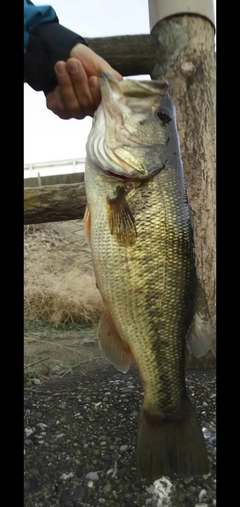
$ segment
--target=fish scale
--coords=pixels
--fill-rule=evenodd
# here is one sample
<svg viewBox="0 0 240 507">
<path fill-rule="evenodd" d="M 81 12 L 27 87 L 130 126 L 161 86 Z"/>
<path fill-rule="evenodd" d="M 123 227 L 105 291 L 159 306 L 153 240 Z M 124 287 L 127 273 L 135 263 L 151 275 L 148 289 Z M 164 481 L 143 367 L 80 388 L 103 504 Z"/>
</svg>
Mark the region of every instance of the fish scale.
<svg viewBox="0 0 240 507">
<path fill-rule="evenodd" d="M 107 75 L 102 75 L 100 82 L 102 101 L 96 114 L 88 140 L 85 173 L 85 184 L 87 199 L 87 211 L 85 217 L 85 228 L 90 245 L 97 285 L 103 298 L 104 310 L 100 320 L 98 333 L 100 346 L 108 359 L 119 369 L 126 373 L 133 357 L 139 370 L 144 390 L 144 398 L 140 416 L 137 444 L 137 463 L 139 475 L 153 481 L 164 474 L 197 475 L 208 473 L 208 460 L 202 432 L 187 393 L 185 382 L 185 348 L 187 339 L 195 355 L 204 355 L 210 347 L 209 317 L 207 313 L 207 303 L 196 273 L 194 251 L 193 226 L 190 208 L 188 204 L 176 125 L 174 107 L 168 94 L 166 82 L 139 82 L 128 80 L 119 82 Z"/>
<path fill-rule="evenodd" d="M 194 266 L 193 248 L 189 218 L 181 211 L 182 198 L 178 206 L 175 198 L 168 199 L 164 190 L 165 185 L 169 188 L 169 183 L 178 187 L 178 180 L 174 179 L 170 168 L 166 168 L 152 181 L 146 183 L 142 188 L 140 197 L 133 195 L 128 204 L 135 210 L 137 237 L 135 245 L 128 249 L 120 247 L 109 231 L 106 207 L 101 206 L 101 187 L 103 196 L 112 192 L 112 182 L 103 180 L 97 173 L 91 174 L 89 182 L 88 170 L 86 166 L 86 186 L 98 188 L 98 200 L 92 208 L 89 200 L 93 227 L 91 231 L 91 247 L 97 282 L 104 301 L 111 313 L 119 333 L 130 346 L 133 356 L 140 369 L 141 375 L 146 384 L 146 402 L 158 408 L 165 415 L 178 407 L 181 401 L 181 392 L 186 387 L 180 366 L 176 370 L 176 364 L 181 365 L 184 352 L 181 344 L 190 323 L 183 318 L 184 291 L 186 291 L 186 283 Z M 148 196 L 144 207 L 144 194 Z M 156 350 L 158 354 L 151 354 L 151 350 Z M 145 350 L 149 350 L 149 354 L 145 357 Z M 192 255 L 185 255 L 187 249 Z M 115 269 L 118 265 L 122 269 Z M 140 294 L 135 292 L 140 289 Z"/>
</svg>

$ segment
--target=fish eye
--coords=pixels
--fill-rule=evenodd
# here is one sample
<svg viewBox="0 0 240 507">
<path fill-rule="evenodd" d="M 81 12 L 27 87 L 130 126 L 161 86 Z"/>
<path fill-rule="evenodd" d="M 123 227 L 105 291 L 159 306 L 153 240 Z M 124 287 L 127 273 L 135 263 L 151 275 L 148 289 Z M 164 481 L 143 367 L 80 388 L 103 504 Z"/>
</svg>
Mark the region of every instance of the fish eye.
<svg viewBox="0 0 240 507">
<path fill-rule="evenodd" d="M 158 119 L 159 118 L 163 124 L 168 124 L 171 120 L 172 122 L 172 118 L 167 114 L 167 112 L 161 109 L 157 112 Z"/>
</svg>

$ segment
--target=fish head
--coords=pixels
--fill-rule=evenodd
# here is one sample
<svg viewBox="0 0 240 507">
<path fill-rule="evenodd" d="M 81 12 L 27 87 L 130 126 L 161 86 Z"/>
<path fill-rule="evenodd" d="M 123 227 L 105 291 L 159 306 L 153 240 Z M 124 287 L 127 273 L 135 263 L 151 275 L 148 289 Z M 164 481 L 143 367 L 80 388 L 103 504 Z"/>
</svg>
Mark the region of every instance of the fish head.
<svg viewBox="0 0 240 507">
<path fill-rule="evenodd" d="M 88 159 L 94 167 L 103 172 L 107 176 L 132 179 L 148 179 L 165 167 L 168 157 L 168 144 L 171 137 L 171 131 L 176 128 L 175 109 L 168 93 L 168 84 L 166 80 L 152 81 L 140 81 L 129 79 L 119 81 L 109 74 L 103 72 L 99 78 L 102 100 L 94 115 L 91 129 L 88 139 L 86 149 Z"/>
</svg>

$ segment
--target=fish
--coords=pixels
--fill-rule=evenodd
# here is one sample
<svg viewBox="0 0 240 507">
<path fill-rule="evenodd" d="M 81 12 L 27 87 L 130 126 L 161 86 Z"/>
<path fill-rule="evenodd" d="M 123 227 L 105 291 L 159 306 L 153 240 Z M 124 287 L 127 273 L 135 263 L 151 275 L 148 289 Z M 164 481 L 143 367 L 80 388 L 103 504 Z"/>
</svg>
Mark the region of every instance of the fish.
<svg viewBox="0 0 240 507">
<path fill-rule="evenodd" d="M 85 235 L 91 251 L 96 283 L 103 300 L 103 308 L 98 327 L 98 337 L 100 348 L 110 363 L 123 373 L 128 371 L 133 360 L 136 364 L 142 381 L 144 397 L 140 414 L 136 447 L 137 469 L 140 476 L 152 482 L 164 475 L 197 476 L 209 473 L 208 457 L 201 427 L 186 389 L 185 370 L 186 345 L 197 358 L 205 355 L 211 347 L 211 322 L 205 293 L 196 270 L 192 213 L 188 202 L 177 129 L 175 107 L 170 97 L 166 80 L 140 80 L 126 79 L 119 81 L 104 72 L 99 78 L 102 100 L 93 118 L 86 145 L 85 184 L 87 203 L 84 219 Z"/>
</svg>

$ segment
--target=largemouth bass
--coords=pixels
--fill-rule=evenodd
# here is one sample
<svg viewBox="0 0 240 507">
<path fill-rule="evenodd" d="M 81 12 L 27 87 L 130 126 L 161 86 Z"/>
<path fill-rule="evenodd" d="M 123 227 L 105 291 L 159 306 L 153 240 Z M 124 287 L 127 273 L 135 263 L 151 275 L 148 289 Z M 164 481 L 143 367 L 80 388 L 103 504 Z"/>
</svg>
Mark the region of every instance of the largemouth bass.
<svg viewBox="0 0 240 507">
<path fill-rule="evenodd" d="M 110 362 L 123 372 L 127 372 L 133 357 L 137 365 L 144 389 L 144 399 L 140 417 L 137 444 L 137 466 L 140 475 L 152 481 L 165 474 L 199 475 L 208 473 L 208 459 L 202 432 L 186 390 L 185 377 L 185 350 L 186 342 L 197 357 L 206 354 L 211 345 L 211 330 L 205 295 L 196 273 L 194 252 L 193 223 L 187 199 L 176 124 L 175 109 L 168 93 L 168 84 L 164 81 L 142 81 L 128 80 L 118 81 L 107 74 L 101 74 L 100 79 L 102 101 L 94 117 L 86 148 L 85 184 L 87 199 L 85 218 L 85 233 L 91 249 L 96 281 L 104 303 L 104 310 L 100 319 L 98 334 L 100 347 Z"/>
</svg>

